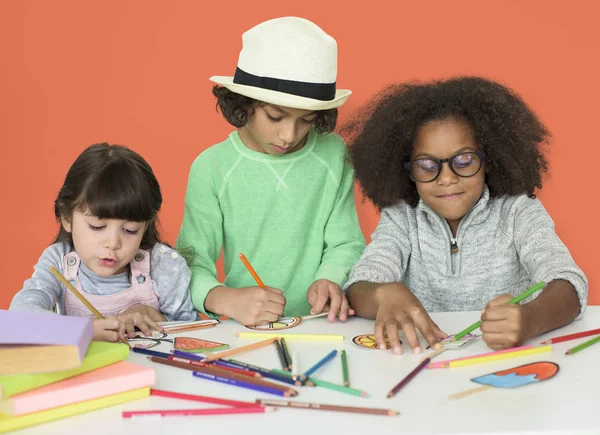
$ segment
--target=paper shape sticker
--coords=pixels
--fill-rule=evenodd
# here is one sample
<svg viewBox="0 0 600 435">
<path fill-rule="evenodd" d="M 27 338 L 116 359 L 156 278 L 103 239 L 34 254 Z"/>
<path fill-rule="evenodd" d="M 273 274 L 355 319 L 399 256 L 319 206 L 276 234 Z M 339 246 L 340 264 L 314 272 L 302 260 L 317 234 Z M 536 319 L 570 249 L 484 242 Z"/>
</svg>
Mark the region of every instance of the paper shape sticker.
<svg viewBox="0 0 600 435">
<path fill-rule="evenodd" d="M 174 343 L 174 348 L 177 350 L 193 353 L 200 353 L 209 352 L 226 349 L 231 346 L 228 344 L 201 339 L 188 337 L 176 337 Z"/>
<path fill-rule="evenodd" d="M 551 362 L 537 362 L 520 366 L 507 370 L 500 371 L 482 376 L 477 377 L 472 379 L 473 382 L 494 387 L 503 388 L 514 388 L 530 384 L 537 383 L 547 380 L 555 376 L 559 370 L 559 366 L 555 363 Z"/>
<path fill-rule="evenodd" d="M 136 332 L 136 337 L 132 339 L 127 339 L 132 346 L 140 348 L 149 349 L 154 347 L 158 345 L 162 342 L 174 342 L 170 339 L 166 339 L 167 334 L 163 332 L 155 331 L 149 336 L 144 336 L 142 332 Z"/>
<path fill-rule="evenodd" d="M 300 317 L 288 317 L 286 318 L 281 318 L 274 322 L 269 323 L 264 325 L 252 326 L 245 326 L 248 328 L 254 330 L 263 331 L 282 330 L 292 328 L 299 325 L 303 319 Z"/>
<path fill-rule="evenodd" d="M 359 347 L 367 349 L 376 350 L 380 350 L 376 342 L 375 335 L 369 334 L 363 334 L 361 335 L 355 336 L 352 340 L 353 343 Z M 388 350 L 392 348 L 387 337 L 385 337 L 385 342 Z M 399 342 L 402 344 L 402 341 Z"/>
<path fill-rule="evenodd" d="M 444 350 L 451 350 L 460 348 L 470 343 L 481 335 L 473 334 L 466 334 L 466 335 L 454 342 L 454 335 L 450 335 L 444 339 L 440 340 L 440 342 L 444 348 Z M 428 349 L 432 348 L 429 345 L 427 348 Z"/>
</svg>

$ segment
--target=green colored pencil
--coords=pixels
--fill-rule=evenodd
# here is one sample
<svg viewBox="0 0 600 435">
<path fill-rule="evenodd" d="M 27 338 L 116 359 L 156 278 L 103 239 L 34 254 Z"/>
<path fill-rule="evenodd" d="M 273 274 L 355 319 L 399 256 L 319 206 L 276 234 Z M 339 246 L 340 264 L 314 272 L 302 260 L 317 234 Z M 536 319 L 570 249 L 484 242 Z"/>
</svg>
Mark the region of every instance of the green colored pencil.
<svg viewBox="0 0 600 435">
<path fill-rule="evenodd" d="M 307 380 L 315 384 L 314 385 L 333 390 L 356 396 L 365 397 L 369 397 L 368 393 L 352 388 L 342 385 L 336 384 L 321 380 L 316 379 L 310 376 Z M 290 373 L 279 369 L 271 369 L 271 372 L 282 375 L 291 377 Z"/>
<path fill-rule="evenodd" d="M 545 286 L 545 283 L 543 282 L 539 282 L 518 296 L 509 301 L 508 304 L 516 304 L 520 302 Z M 480 327 L 481 321 L 478 321 L 454 336 L 454 342 L 460 339 L 469 333 L 476 329 Z"/>
<path fill-rule="evenodd" d="M 350 386 L 348 370 L 348 366 L 346 352 L 347 351 L 343 350 L 341 352 L 341 358 L 343 377 L 343 382 L 344 386 L 348 387 Z"/>
<path fill-rule="evenodd" d="M 599 336 L 592 339 L 586 341 L 570 349 L 569 348 L 565 354 L 566 355 L 571 355 L 580 351 L 598 342 L 600 342 L 600 336 Z"/>
</svg>

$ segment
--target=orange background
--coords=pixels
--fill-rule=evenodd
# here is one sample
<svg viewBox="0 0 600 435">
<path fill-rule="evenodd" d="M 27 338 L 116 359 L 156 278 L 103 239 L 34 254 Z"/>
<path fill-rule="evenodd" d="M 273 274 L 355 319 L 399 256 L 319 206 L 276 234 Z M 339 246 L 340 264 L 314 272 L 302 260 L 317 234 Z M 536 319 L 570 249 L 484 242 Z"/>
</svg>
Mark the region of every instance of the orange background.
<svg viewBox="0 0 600 435">
<path fill-rule="evenodd" d="M 53 202 L 69 166 L 87 145 L 103 141 L 127 145 L 142 154 L 152 165 L 161 184 L 165 200 L 161 216 L 164 240 L 173 244 L 180 226 L 188 170 L 194 158 L 205 148 L 224 139 L 232 128 L 216 112 L 208 76 L 234 73 L 243 32 L 261 21 L 278 16 L 296 15 L 311 19 L 337 39 L 339 46 L 338 87 L 353 89 L 354 94 L 340 112 L 341 120 L 387 83 L 411 79 L 428 79 L 460 74 L 483 75 L 506 83 L 522 95 L 552 131 L 551 176 L 539 196 L 555 220 L 557 231 L 589 278 L 591 303 L 600 303 L 600 291 L 594 288 L 600 277 L 594 261 L 600 241 L 595 216 L 600 152 L 597 133 L 600 93 L 600 32 L 597 25 L 600 8 L 598 1 L 500 0 L 358 2 L 354 3 L 305 0 L 300 2 L 262 1 L 217 3 L 204 1 L 37 1 L 5 0 L 0 2 L 0 122 L 2 211 L 0 217 L 2 235 L 0 308 L 7 308 L 44 249 L 52 241 L 57 229 L 53 214 Z M 361 226 L 368 237 L 379 220 L 371 204 L 358 203 Z"/>
</svg>

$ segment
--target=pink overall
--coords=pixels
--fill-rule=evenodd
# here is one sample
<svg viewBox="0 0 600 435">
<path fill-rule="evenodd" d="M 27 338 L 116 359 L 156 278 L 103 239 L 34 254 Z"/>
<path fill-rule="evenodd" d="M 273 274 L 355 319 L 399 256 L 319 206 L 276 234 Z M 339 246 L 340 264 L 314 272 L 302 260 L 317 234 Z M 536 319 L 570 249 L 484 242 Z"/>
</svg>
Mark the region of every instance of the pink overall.
<svg viewBox="0 0 600 435">
<path fill-rule="evenodd" d="M 95 295 L 89 294 L 82 290 L 78 275 L 80 259 L 76 252 L 71 252 L 63 257 L 63 274 L 68 281 L 75 281 L 75 286 L 91 304 L 95 308 L 106 317 L 119 314 L 131 306 L 138 304 L 148 305 L 159 311 L 159 301 L 153 289 L 153 285 L 150 276 L 150 252 L 139 249 L 130 264 L 131 274 L 131 287 L 115 294 L 109 295 Z M 65 294 L 65 306 L 66 316 L 95 317 L 79 300 L 76 296 L 67 290 Z"/>
</svg>

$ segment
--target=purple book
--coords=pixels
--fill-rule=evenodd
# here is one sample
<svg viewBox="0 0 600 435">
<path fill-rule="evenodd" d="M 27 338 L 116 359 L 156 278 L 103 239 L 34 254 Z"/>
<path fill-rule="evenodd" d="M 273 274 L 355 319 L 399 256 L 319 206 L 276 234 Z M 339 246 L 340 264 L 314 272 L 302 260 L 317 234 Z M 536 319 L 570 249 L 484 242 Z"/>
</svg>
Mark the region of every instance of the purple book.
<svg viewBox="0 0 600 435">
<path fill-rule="evenodd" d="M 29 373 L 40 373 L 71 369 L 79 366 L 83 360 L 93 336 L 93 328 L 92 319 L 83 317 L 65 316 L 49 313 L 10 311 L 0 310 L 0 375 L 5 375 Z"/>
</svg>

